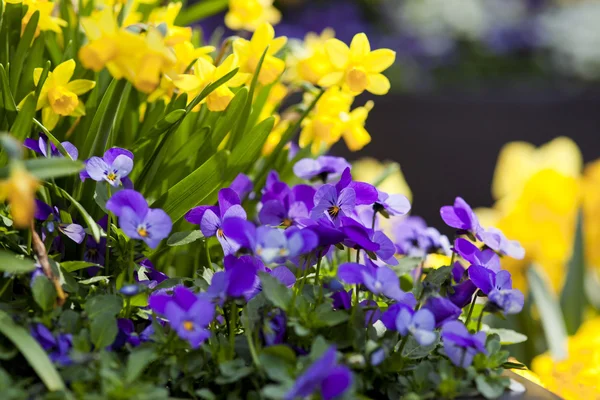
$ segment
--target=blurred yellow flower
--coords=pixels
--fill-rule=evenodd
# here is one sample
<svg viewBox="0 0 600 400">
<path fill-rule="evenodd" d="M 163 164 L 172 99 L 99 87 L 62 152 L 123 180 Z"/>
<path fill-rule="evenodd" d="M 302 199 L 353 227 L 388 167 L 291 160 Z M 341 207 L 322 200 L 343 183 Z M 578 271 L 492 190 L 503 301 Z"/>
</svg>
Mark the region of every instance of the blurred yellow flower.
<svg viewBox="0 0 600 400">
<path fill-rule="evenodd" d="M 10 205 L 10 209 L 15 228 L 27 228 L 33 219 L 35 208 L 35 202 L 34 198 L 39 184 L 38 180 L 33 176 L 20 164 L 14 164 L 10 170 L 10 177 L 6 180 L 0 181 L 0 201 L 8 201 Z"/>
<path fill-rule="evenodd" d="M 236 39 L 233 43 L 234 52 L 239 60 L 240 68 L 240 72 L 253 74 L 256 70 L 261 57 L 268 47 L 267 53 L 265 57 L 257 80 L 263 85 L 267 85 L 274 82 L 283 72 L 285 68 L 285 62 L 274 55 L 287 43 L 287 37 L 281 37 L 275 38 L 275 33 L 273 27 L 268 23 L 262 23 L 254 33 L 250 41 L 242 38 Z"/>
<path fill-rule="evenodd" d="M 493 183 L 493 192 L 497 201 L 492 210 L 478 211 L 483 226 L 493 225 L 500 229 L 510 238 L 519 241 L 526 251 L 525 260 L 506 259 L 502 265 L 513 274 L 513 284 L 523 291 L 526 287 L 525 274 L 527 266 L 534 263 L 540 266 L 546 273 L 555 290 L 559 290 L 563 283 L 566 265 L 571 255 L 577 215 L 581 197 L 581 186 L 579 177 L 582 161 L 578 148 L 569 138 L 558 138 L 538 149 L 529 144 L 520 142 L 507 144 L 500 153 Z"/>
<path fill-rule="evenodd" d="M 165 41 L 166 45 L 171 46 L 187 41 L 190 41 L 192 37 L 192 27 L 181 27 L 175 25 L 175 20 L 179 13 L 182 7 L 182 3 L 177 2 L 175 3 L 170 3 L 164 7 L 159 7 L 152 10 L 148 18 L 148 23 L 157 26 L 160 24 L 165 24 L 167 33 L 165 37 Z"/>
<path fill-rule="evenodd" d="M 303 43 L 300 49 L 294 55 L 297 59 L 295 63 L 296 74 L 299 80 L 309 82 L 315 85 L 325 76 L 333 71 L 334 67 L 330 60 L 325 48 L 326 41 L 335 37 L 335 32 L 329 28 L 322 31 L 320 35 L 310 32 L 306 35 Z"/>
<path fill-rule="evenodd" d="M 59 64 L 51 73 L 50 71 L 41 89 L 39 98 L 37 104 L 36 110 L 42 110 L 42 122 L 47 129 L 52 130 L 56 125 L 61 116 L 80 116 L 85 115 L 85 107 L 78 97 L 95 87 L 95 82 L 90 80 L 78 79 L 71 81 L 75 67 L 75 61 L 71 59 Z M 42 73 L 42 68 L 36 68 L 34 71 L 34 82 L 37 87 Z"/>
<path fill-rule="evenodd" d="M 585 246 L 587 266 L 595 269 L 600 272 L 600 159 L 586 166 L 584 173 L 583 184 L 583 194 L 582 198 L 584 215 L 583 221 L 584 227 Z"/>
<path fill-rule="evenodd" d="M 266 22 L 275 26 L 281 19 L 281 14 L 273 5 L 273 0 L 229 0 L 229 10 L 225 16 L 225 23 L 227 27 L 233 30 L 240 30 L 255 31 L 261 24 Z"/>
<path fill-rule="evenodd" d="M 382 191 L 389 194 L 402 194 L 412 201 L 412 192 L 405 178 L 399 165 L 393 162 L 381 162 L 376 159 L 366 157 L 354 162 L 352 172 L 353 178 L 357 181 L 367 182 L 373 184 L 377 184 L 377 188 Z M 378 182 L 385 174 L 387 174 L 383 181 Z"/>
<path fill-rule="evenodd" d="M 282 136 L 286 132 L 290 125 L 291 121 L 287 120 L 281 120 L 278 114 L 273 114 L 276 118 L 274 127 L 267 139 L 262 149 L 262 155 L 266 156 L 270 155 L 281 140 Z"/>
<path fill-rule="evenodd" d="M 355 35 L 349 47 L 340 40 L 333 38 L 326 41 L 325 49 L 335 70 L 319 80 L 319 85 L 326 87 L 337 85 L 342 85 L 355 94 L 359 94 L 366 90 L 377 95 L 384 95 L 390 90 L 390 81 L 381 73 L 395 63 L 395 52 L 389 49 L 380 49 L 372 51 L 367 37 L 363 32 Z"/>
<path fill-rule="evenodd" d="M 600 399 L 600 316 L 586 322 L 581 326 L 576 334 L 568 339 L 568 357 L 563 360 L 555 360 L 547 353 L 537 356 L 532 363 L 532 370 L 539 375 L 540 379 L 549 390 L 568 400 L 593 399 Z"/>
<path fill-rule="evenodd" d="M 371 137 L 364 126 L 369 112 L 373 107 L 373 101 L 368 101 L 364 106 L 358 107 L 350 112 L 344 112 L 340 113 L 340 118 L 343 124 L 342 129 L 342 136 L 347 146 L 350 151 L 356 151 L 360 150 L 371 141 Z"/>
<path fill-rule="evenodd" d="M 24 30 L 35 11 L 39 11 L 40 14 L 37 28 L 35 34 L 36 38 L 38 36 L 40 31 L 52 31 L 62 35 L 61 27 L 67 27 L 67 22 L 60 18 L 52 16 L 55 5 L 52 1 L 46 0 L 23 0 L 23 5 L 27 7 L 27 11 L 22 20 L 22 30 Z M 18 4 L 20 2 L 13 2 L 14 4 Z"/>
<path fill-rule="evenodd" d="M 237 57 L 233 54 L 225 59 L 222 64 L 217 67 L 205 59 L 199 58 L 194 65 L 194 74 L 184 74 L 180 75 L 174 80 L 174 84 L 181 90 L 188 93 L 188 102 L 193 100 L 205 87 L 221 78 L 225 75 L 238 67 Z M 207 96 L 194 110 L 199 110 L 199 105 L 206 102 L 207 106 L 210 111 L 221 111 L 225 110 L 235 95 L 230 88 L 242 85 L 248 78 L 248 74 L 238 72 L 233 78 L 218 87 Z"/>
</svg>

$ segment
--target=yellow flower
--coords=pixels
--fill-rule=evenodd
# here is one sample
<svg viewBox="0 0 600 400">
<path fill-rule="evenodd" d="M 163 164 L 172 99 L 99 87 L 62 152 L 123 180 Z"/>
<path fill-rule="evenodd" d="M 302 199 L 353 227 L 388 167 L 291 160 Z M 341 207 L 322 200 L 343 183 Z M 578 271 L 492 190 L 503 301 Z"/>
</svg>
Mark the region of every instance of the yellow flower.
<svg viewBox="0 0 600 400">
<path fill-rule="evenodd" d="M 393 64 L 395 60 L 395 52 L 388 49 L 380 49 L 371 51 L 369 40 L 363 32 L 355 35 L 349 47 L 338 39 L 333 38 L 326 41 L 325 47 L 330 60 L 334 67 L 334 71 L 326 75 L 319 81 L 319 85 L 326 87 L 334 85 L 343 85 L 355 94 L 359 94 L 366 90 L 377 95 L 384 95 L 390 90 L 390 81 L 381 73 Z"/>
<path fill-rule="evenodd" d="M 587 321 L 581 326 L 576 334 L 568 339 L 568 357 L 563 360 L 556 360 L 546 353 L 536 357 L 532 363 L 532 370 L 539 375 L 540 379 L 549 390 L 568 400 L 593 399 L 600 399 L 600 317 Z"/>
<path fill-rule="evenodd" d="M 306 35 L 304 41 L 301 51 L 304 54 L 295 54 L 298 59 L 295 67 L 299 79 L 316 85 L 323 77 L 334 71 L 334 67 L 330 60 L 325 48 L 325 44 L 327 40 L 334 38 L 335 34 L 332 29 L 326 29 L 319 35 L 311 32 Z"/>
<path fill-rule="evenodd" d="M 343 112 L 339 115 L 343 123 L 342 136 L 347 146 L 350 151 L 356 151 L 360 150 L 371 141 L 371 137 L 364 127 L 369 112 L 373 106 L 373 101 L 368 101 L 364 106 L 356 108 L 349 113 Z"/>
<path fill-rule="evenodd" d="M 81 79 L 71 80 L 75 67 L 75 61 L 71 59 L 59 64 L 48 76 L 41 89 L 39 98 L 37 104 L 36 110 L 42 110 L 42 121 L 45 127 L 51 130 L 56 126 L 60 116 L 80 116 L 85 115 L 85 107 L 78 97 L 95 87 L 95 81 Z M 36 68 L 34 71 L 34 82 L 37 87 L 42 72 L 42 68 Z"/>
<path fill-rule="evenodd" d="M 310 115 L 302 121 L 302 128 L 299 140 L 299 145 L 303 148 L 311 144 L 311 153 L 318 154 L 322 151 L 328 149 L 339 140 L 346 125 L 340 116 L 344 113 L 348 113 L 354 98 L 351 94 L 343 91 L 338 87 L 332 87 L 325 91 L 325 92 L 318 101 Z"/>
<path fill-rule="evenodd" d="M 52 31 L 62 35 L 61 27 L 67 27 L 67 22 L 60 18 L 53 16 L 54 7 L 54 3 L 48 0 L 24 0 L 23 5 L 28 7 L 27 11 L 22 20 L 22 29 L 23 31 L 36 10 L 40 12 L 38 24 L 35 35 L 37 37 L 40 31 Z"/>
<path fill-rule="evenodd" d="M 150 93 L 158 87 L 161 79 L 161 74 L 171 70 L 176 61 L 175 54 L 166 46 L 165 38 L 156 27 L 149 26 L 144 38 L 146 46 L 131 63 L 134 68 L 134 76 L 132 80 L 135 87 L 140 91 L 146 93 Z"/>
<path fill-rule="evenodd" d="M 236 57 L 233 53 L 225 59 L 222 64 L 216 67 L 211 63 L 203 58 L 199 58 L 194 65 L 194 75 L 184 74 L 180 75 L 174 80 L 174 84 L 180 89 L 189 94 L 188 101 L 193 100 L 205 87 L 221 78 L 228 73 L 238 67 L 238 62 Z M 230 88 L 239 86 L 248 79 L 248 75 L 243 73 L 237 73 L 233 78 L 217 88 L 206 97 L 200 104 L 206 102 L 207 106 L 210 111 L 221 111 L 225 110 L 235 95 Z M 199 104 L 195 111 L 199 110 Z"/>
<path fill-rule="evenodd" d="M 584 216 L 583 222 L 584 226 L 585 246 L 587 266 L 595 268 L 600 273 L 600 246 L 597 245 L 600 243 L 600 159 L 587 166 L 584 172 L 583 185 L 583 196 L 582 196 Z"/>
<path fill-rule="evenodd" d="M 281 37 L 275 38 L 274 28 L 268 23 L 262 23 L 254 33 L 250 41 L 240 38 L 236 39 L 233 43 L 234 52 L 239 60 L 240 68 L 240 72 L 247 73 L 254 73 L 263 54 L 268 47 L 258 78 L 259 82 L 264 85 L 272 83 L 282 74 L 285 68 L 285 62 L 273 56 L 287 43 L 287 37 Z"/>
<path fill-rule="evenodd" d="M 270 155 L 281 140 L 282 136 L 286 132 L 290 125 L 291 121 L 287 120 L 281 120 L 280 116 L 275 113 L 275 124 L 273 129 L 269 135 L 262 149 L 262 155 L 266 156 Z"/>
<path fill-rule="evenodd" d="M 192 27 L 182 27 L 174 25 L 175 20 L 181 9 L 182 3 L 178 2 L 176 3 L 170 3 L 165 7 L 161 7 L 153 9 L 150 14 L 147 23 L 157 26 L 163 22 L 167 27 L 167 34 L 165 38 L 165 42 L 168 46 L 172 46 L 176 44 L 191 40 L 192 34 Z"/>
<path fill-rule="evenodd" d="M 0 201 L 8 201 L 11 207 L 11 212 L 15 228 L 27 228 L 33 219 L 35 208 L 35 203 L 34 199 L 36 191 L 39 186 L 38 180 L 34 177 L 20 164 L 16 164 L 10 168 L 10 175 L 8 180 L 0 181 Z"/>
<path fill-rule="evenodd" d="M 225 23 L 227 27 L 233 30 L 240 30 L 255 31 L 261 24 L 266 22 L 275 25 L 281 20 L 281 14 L 273 5 L 273 0 L 229 0 L 229 10 L 225 16 Z"/>
</svg>

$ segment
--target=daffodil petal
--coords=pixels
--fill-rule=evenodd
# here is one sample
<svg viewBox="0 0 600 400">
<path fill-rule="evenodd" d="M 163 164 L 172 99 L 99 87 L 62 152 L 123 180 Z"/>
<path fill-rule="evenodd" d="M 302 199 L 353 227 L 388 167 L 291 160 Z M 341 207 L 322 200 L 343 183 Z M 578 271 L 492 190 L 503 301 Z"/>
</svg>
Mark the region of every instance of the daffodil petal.
<svg viewBox="0 0 600 400">
<path fill-rule="evenodd" d="M 77 79 L 68 83 L 66 87 L 72 92 L 77 95 L 81 95 L 87 92 L 95 87 L 96 83 L 97 82 L 89 80 L 81 79 Z"/>
<path fill-rule="evenodd" d="M 187 74 L 182 74 L 177 76 L 177 78 L 173 80 L 174 85 L 181 90 L 185 92 L 192 92 L 200 90 L 201 82 L 196 76 Z"/>
<path fill-rule="evenodd" d="M 319 80 L 318 84 L 323 87 L 329 87 L 337 84 L 343 79 L 344 73 L 342 72 L 333 72 L 326 75 Z"/>
<path fill-rule="evenodd" d="M 54 69 L 53 74 L 54 80 L 57 85 L 66 85 L 70 80 L 73 75 L 76 65 L 74 60 L 70 59 L 60 64 Z"/>
<path fill-rule="evenodd" d="M 369 76 L 369 82 L 366 90 L 374 94 L 379 95 L 383 95 L 387 94 L 390 88 L 390 82 L 388 78 L 381 74 L 374 74 Z"/>
<path fill-rule="evenodd" d="M 379 49 L 373 51 L 366 55 L 363 61 L 363 65 L 368 72 L 375 73 L 380 73 L 388 68 L 395 62 L 396 54 L 395 52 L 389 49 Z"/>
<path fill-rule="evenodd" d="M 60 116 L 56 113 L 55 113 L 51 107 L 47 106 L 42 109 L 42 122 L 45 127 L 50 131 L 54 129 L 59 120 Z"/>
<path fill-rule="evenodd" d="M 253 49 L 262 49 L 262 52 L 269 45 L 273 39 L 275 35 L 272 25 L 266 23 L 262 23 L 257 29 L 254 33 L 252 37 L 250 42 Z"/>
<path fill-rule="evenodd" d="M 197 78 L 202 81 L 212 80 L 216 70 L 216 67 L 205 59 L 199 58 L 194 65 L 194 73 Z"/>
<path fill-rule="evenodd" d="M 350 53 L 353 60 L 359 60 L 363 58 L 369 54 L 371 50 L 369 41 L 365 33 L 360 33 L 355 35 L 350 45 Z"/>
<path fill-rule="evenodd" d="M 287 42 L 287 37 L 283 36 L 282 37 L 278 37 L 272 40 L 272 41 L 269 47 L 269 54 L 276 54 Z"/>
<path fill-rule="evenodd" d="M 331 62 L 336 68 L 341 69 L 345 68 L 349 61 L 350 55 L 350 50 L 346 44 L 341 41 L 337 39 L 333 38 L 326 41 L 325 44 L 325 48 Z"/>
</svg>

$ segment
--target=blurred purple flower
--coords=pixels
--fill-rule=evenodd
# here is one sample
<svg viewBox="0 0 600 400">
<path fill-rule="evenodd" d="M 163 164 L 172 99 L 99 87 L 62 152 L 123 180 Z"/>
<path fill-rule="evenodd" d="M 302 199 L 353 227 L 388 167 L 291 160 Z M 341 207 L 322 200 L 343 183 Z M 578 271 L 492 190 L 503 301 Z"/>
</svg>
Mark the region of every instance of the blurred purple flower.
<svg viewBox="0 0 600 400">
<path fill-rule="evenodd" d="M 363 265 L 355 263 L 345 263 L 339 266 L 337 278 L 348 284 L 362 284 L 372 293 L 376 295 L 382 295 L 400 302 L 410 301 L 411 294 L 404 292 L 400 287 L 400 282 L 398 277 L 394 271 L 387 267 L 378 267 L 367 261 L 369 265 Z"/>
<path fill-rule="evenodd" d="M 121 348 L 127 344 L 129 344 L 133 347 L 140 345 L 142 341 L 139 335 L 135 331 L 133 322 L 130 319 L 122 318 L 117 319 L 118 332 L 113 344 L 109 347 L 113 350 L 117 350 Z"/>
<path fill-rule="evenodd" d="M 299 398 L 305 398 L 311 395 L 318 390 L 324 400 L 330 400 L 343 394 L 352 385 L 352 373 L 346 366 L 338 365 L 336 361 L 336 348 L 332 346 L 318 359 L 299 376 L 291 390 L 285 396 L 285 400 L 293 400 Z"/>
<path fill-rule="evenodd" d="M 172 227 L 171 219 L 162 209 L 150 209 L 144 197 L 137 191 L 130 189 L 125 189 L 118 192 L 111 197 L 106 204 L 107 209 L 115 214 L 119 219 L 119 226 L 129 238 L 134 239 L 142 240 L 151 248 L 156 248 L 161 240 L 167 237 L 171 231 Z"/>
<path fill-rule="evenodd" d="M 441 252 L 448 255 L 451 253 L 449 240 L 446 236 L 442 235 L 434 228 L 428 227 L 422 218 L 414 216 L 410 216 L 395 224 L 392 229 L 394 234 L 396 248 L 398 253 L 413 257 L 422 257 L 427 254 Z"/>
<path fill-rule="evenodd" d="M 435 319 L 435 327 L 438 328 L 446 323 L 450 321 L 455 320 L 461 315 L 462 309 L 458 307 L 451 301 L 445 298 L 441 297 L 429 297 L 422 309 L 426 309 L 430 311 L 433 315 Z"/>
<path fill-rule="evenodd" d="M 518 241 L 514 240 L 508 240 L 503 233 L 497 228 L 492 227 L 487 229 L 482 229 L 479 233 L 478 238 L 486 245 L 492 249 L 502 254 L 518 260 L 524 259 L 525 251 Z"/>
<path fill-rule="evenodd" d="M 474 234 L 477 234 L 481 228 L 477 217 L 470 206 L 461 197 L 457 197 L 453 206 L 443 206 L 440 211 L 441 217 L 448 226 L 459 230 L 468 231 Z"/>
<path fill-rule="evenodd" d="M 397 329 L 396 324 L 396 320 L 399 313 L 403 308 L 413 310 L 417 303 L 417 302 L 413 294 L 409 292 L 403 302 L 391 304 L 388 308 L 382 315 L 380 319 L 388 331 L 389 330 L 394 331 Z"/>
<path fill-rule="evenodd" d="M 394 256 L 396 249 L 392 241 L 381 231 L 374 231 L 364 226 L 352 218 L 342 217 L 340 221 L 342 225 L 340 229 L 346 236 L 344 243 L 347 247 L 365 250 L 376 254 L 380 260 L 391 265 L 397 265 L 398 261 Z"/>
<path fill-rule="evenodd" d="M 155 269 L 152 263 L 147 259 L 145 259 L 140 262 L 140 267 L 137 272 L 134 276 L 135 281 L 146 286 L 150 289 L 153 289 L 161 283 L 168 279 L 167 275 Z"/>
<path fill-rule="evenodd" d="M 442 327 L 441 334 L 443 341 L 445 353 L 454 364 L 459 367 L 466 368 L 472 364 L 473 358 L 476 354 L 480 353 L 487 354 L 485 346 L 486 336 L 485 332 L 479 332 L 475 334 L 470 334 L 464 324 L 459 321 L 453 321 L 446 324 Z"/>
<path fill-rule="evenodd" d="M 239 258 L 231 255 L 225 257 L 224 262 L 225 270 L 214 274 L 210 285 L 206 292 L 201 295 L 211 299 L 217 299 L 221 304 L 227 300 L 241 298 L 248 300 L 257 293 L 256 289 L 260 283 L 257 273 L 261 269 L 262 263 L 254 257 L 250 256 L 243 256 Z"/>
<path fill-rule="evenodd" d="M 72 347 L 72 334 L 58 334 L 54 336 L 47 327 L 40 323 L 36 323 L 31 326 L 30 332 L 33 337 L 49 355 L 50 359 L 55 363 L 62 366 L 67 366 L 71 364 L 73 360 L 69 357 L 69 353 Z"/>
<path fill-rule="evenodd" d="M 416 312 L 409 308 L 403 307 L 400 310 L 397 316 L 396 323 L 396 328 L 401 335 L 405 336 L 410 333 L 421 346 L 429 346 L 435 341 L 437 337 L 434 331 L 435 327 L 435 319 L 433 314 L 427 309 L 421 309 Z"/>
<path fill-rule="evenodd" d="M 82 243 L 85 237 L 85 230 L 81 225 L 73 223 L 62 223 L 61 221 L 59 209 L 56 207 L 53 208 L 47 204 L 39 200 L 35 199 L 36 204 L 36 208 L 34 217 L 38 220 L 43 221 L 47 221 L 50 216 L 53 216 L 53 220 L 46 223 L 46 230 L 50 233 L 54 231 L 54 222 L 56 222 L 58 230 L 63 234 L 78 244 Z"/>
<path fill-rule="evenodd" d="M 487 268 L 480 266 L 472 265 L 468 270 L 469 277 L 475 286 L 488 296 L 489 302 L 495 308 L 505 314 L 514 314 L 518 313 L 522 310 L 524 303 L 524 297 L 523 293 L 516 289 L 512 289 L 512 280 L 509 272 L 502 270 L 497 273 Z"/>
<path fill-rule="evenodd" d="M 53 143 L 48 141 L 48 139 L 46 135 L 40 132 L 38 141 L 30 138 L 25 138 L 23 145 L 37 153 L 42 155 L 47 158 L 52 157 L 64 157 Z M 78 150 L 71 142 L 66 141 L 61 143 L 64 148 L 73 160 L 78 160 Z M 48 153 L 48 143 L 50 146 L 50 153 Z"/>
<path fill-rule="evenodd" d="M 384 192 L 377 190 L 378 197 L 374 207 L 379 210 L 384 210 L 389 216 L 403 215 L 407 214 L 411 210 L 411 205 L 408 199 L 404 195 L 398 194 L 394 194 L 390 195 Z"/>
<path fill-rule="evenodd" d="M 454 245 L 454 251 L 465 260 L 474 265 L 478 265 L 483 266 L 491 270 L 496 272 L 500 271 L 500 259 L 494 251 L 489 249 L 481 250 L 471 242 L 463 238 L 456 238 Z"/>
<path fill-rule="evenodd" d="M 232 182 L 229 187 L 231 189 L 236 193 L 241 201 L 252 192 L 254 186 L 252 180 L 246 175 L 240 172 Z"/>
<path fill-rule="evenodd" d="M 302 179 L 311 180 L 318 177 L 324 183 L 339 178 L 344 170 L 351 167 L 349 163 L 342 157 L 325 156 L 321 156 L 316 159 L 306 158 L 299 161 L 294 165 L 293 170 L 296 176 Z"/>
</svg>

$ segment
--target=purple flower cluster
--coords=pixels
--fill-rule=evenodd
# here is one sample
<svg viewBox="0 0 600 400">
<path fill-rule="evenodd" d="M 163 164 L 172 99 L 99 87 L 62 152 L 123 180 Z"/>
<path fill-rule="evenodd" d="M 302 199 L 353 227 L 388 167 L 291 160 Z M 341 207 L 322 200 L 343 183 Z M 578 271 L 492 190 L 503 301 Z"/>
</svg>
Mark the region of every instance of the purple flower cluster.
<svg viewBox="0 0 600 400">
<path fill-rule="evenodd" d="M 72 347 L 72 334 L 58 334 L 54 335 L 45 325 L 38 323 L 31 326 L 30 332 L 32 336 L 42 347 L 45 351 L 49 353 L 49 356 L 52 361 L 62 366 L 69 366 L 73 361 L 69 355 Z"/>
</svg>

